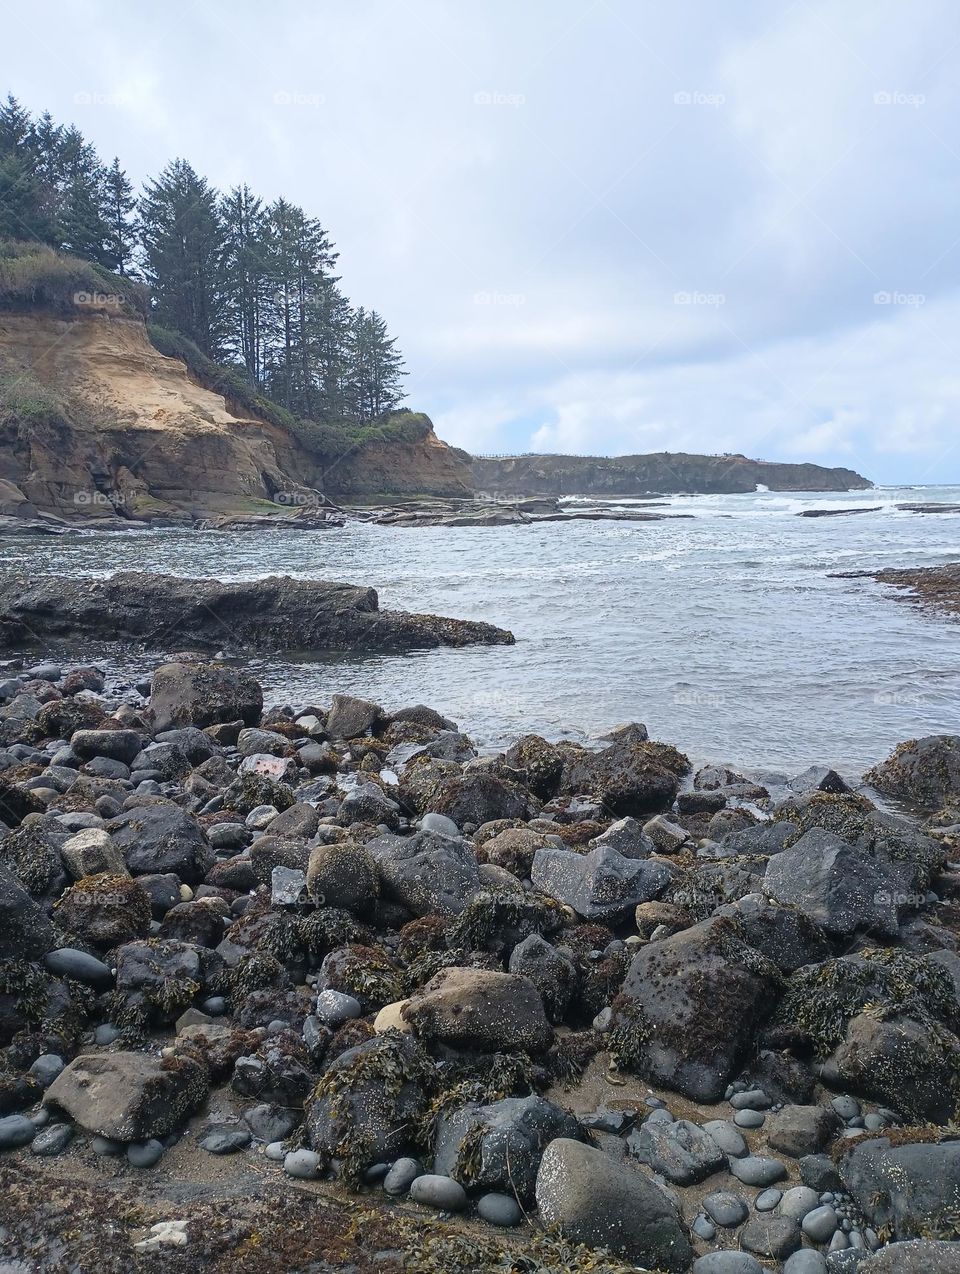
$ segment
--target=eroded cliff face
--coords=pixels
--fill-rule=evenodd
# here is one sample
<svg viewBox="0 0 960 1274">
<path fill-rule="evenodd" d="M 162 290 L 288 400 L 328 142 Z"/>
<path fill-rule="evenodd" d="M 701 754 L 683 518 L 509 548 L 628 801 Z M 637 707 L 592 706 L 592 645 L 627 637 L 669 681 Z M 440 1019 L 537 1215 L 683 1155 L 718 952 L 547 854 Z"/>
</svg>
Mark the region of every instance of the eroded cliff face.
<svg viewBox="0 0 960 1274">
<path fill-rule="evenodd" d="M 751 492 L 760 484 L 772 490 L 813 491 L 867 489 L 873 484 L 851 469 L 825 467 L 810 463 L 796 464 L 756 461 L 740 455 L 707 456 L 678 453 L 659 453 L 620 457 L 582 457 L 562 455 L 538 455 L 497 458 L 473 458 L 471 470 L 478 491 L 501 495 L 575 495 L 639 496 L 653 493 L 676 494 L 717 494 Z"/>
<path fill-rule="evenodd" d="M 0 417 L 0 512 L 22 517 L 35 511 L 68 517 L 119 520 L 173 519 L 187 521 L 222 513 L 284 512 L 310 501 L 312 493 L 324 492 L 333 499 L 386 492 L 461 495 L 469 490 L 469 467 L 432 434 L 420 442 L 365 446 L 327 467 L 284 428 L 245 415 L 225 398 L 194 382 L 182 361 L 162 355 L 152 345 L 141 321 L 100 312 L 66 319 L 42 313 L 0 313 L 0 376 L 5 400 Z"/>
</svg>

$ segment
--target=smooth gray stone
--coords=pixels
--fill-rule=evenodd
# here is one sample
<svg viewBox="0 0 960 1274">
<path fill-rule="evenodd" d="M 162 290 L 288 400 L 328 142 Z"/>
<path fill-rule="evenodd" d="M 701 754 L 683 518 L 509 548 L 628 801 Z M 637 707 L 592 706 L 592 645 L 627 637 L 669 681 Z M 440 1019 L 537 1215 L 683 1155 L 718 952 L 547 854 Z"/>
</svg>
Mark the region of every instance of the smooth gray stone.
<svg viewBox="0 0 960 1274">
<path fill-rule="evenodd" d="M 699 1214 L 694 1220 L 690 1227 L 693 1234 L 707 1242 L 712 1241 L 716 1236 L 717 1232 L 717 1228 L 704 1214 Z"/>
<path fill-rule="evenodd" d="M 432 1174 L 424 1174 L 413 1181 L 409 1191 L 409 1200 L 444 1211 L 460 1211 L 465 1207 L 467 1200 L 466 1193 L 461 1185 L 451 1178 Z"/>
<path fill-rule="evenodd" d="M 323 1024 L 334 1029 L 349 1020 L 359 1018 L 362 1014 L 362 1006 L 356 998 L 345 993 L 327 989 L 317 995 L 315 1014 Z"/>
<path fill-rule="evenodd" d="M 846 1121 L 854 1118 L 860 1115 L 861 1111 L 858 1101 L 849 1095 L 840 1095 L 832 1098 L 831 1105 L 838 1116 Z"/>
<path fill-rule="evenodd" d="M 94 1043 L 99 1046 L 106 1046 L 118 1039 L 121 1033 L 116 1027 L 109 1023 L 104 1023 L 97 1027 L 94 1033 Z"/>
<path fill-rule="evenodd" d="M 423 1166 L 415 1158 L 405 1157 L 396 1161 L 390 1168 L 383 1180 L 383 1188 L 386 1193 L 395 1196 L 406 1194 L 415 1179 L 423 1174 Z"/>
<path fill-rule="evenodd" d="M 826 1258 L 820 1253 L 812 1249 L 808 1248 L 799 1250 L 787 1259 L 783 1267 L 783 1274 L 825 1274 L 828 1268 Z"/>
<path fill-rule="evenodd" d="M 98 989 L 106 989 L 113 986 L 114 975 L 106 964 L 85 952 L 71 948 L 62 948 L 49 952 L 44 958 L 45 967 L 51 972 L 92 986 Z"/>
<path fill-rule="evenodd" d="M 746 1253 L 728 1250 L 708 1254 L 697 1259 L 692 1268 L 692 1274 L 764 1274 L 763 1268 L 755 1258 Z"/>
<path fill-rule="evenodd" d="M 711 1120 L 702 1125 L 704 1129 L 727 1155 L 735 1157 L 741 1157 L 748 1154 L 748 1143 L 730 1120 Z"/>
<path fill-rule="evenodd" d="M 763 1126 L 765 1121 L 765 1117 L 763 1113 L 757 1110 L 751 1109 L 742 1109 L 737 1111 L 734 1117 L 734 1123 L 739 1127 L 749 1129 L 757 1129 Z"/>
<path fill-rule="evenodd" d="M 787 1170 L 782 1161 L 765 1157 L 752 1155 L 742 1159 L 733 1159 L 729 1165 L 731 1173 L 744 1184 L 759 1187 L 765 1187 L 773 1184 L 787 1176 Z"/>
<path fill-rule="evenodd" d="M 91 1141 L 91 1148 L 97 1155 L 110 1157 L 117 1156 L 124 1153 L 125 1149 L 124 1144 L 111 1138 L 97 1135 Z"/>
<path fill-rule="evenodd" d="M 782 1198 L 782 1192 L 776 1188 L 768 1188 L 760 1193 L 755 1200 L 755 1207 L 757 1211 L 764 1212 L 769 1212 L 776 1208 Z"/>
<path fill-rule="evenodd" d="M 492 1192 L 482 1196 L 477 1205 L 477 1214 L 488 1223 L 503 1228 L 509 1228 L 518 1225 L 523 1219 L 521 1210 L 516 1200 L 509 1196 L 501 1193 Z"/>
<path fill-rule="evenodd" d="M 63 1069 L 65 1064 L 63 1058 L 55 1054 L 43 1054 L 34 1061 L 29 1069 L 29 1074 L 35 1078 L 44 1088 L 48 1087 Z"/>
<path fill-rule="evenodd" d="M 15 1114 L 0 1118 L 0 1151 L 17 1148 L 31 1142 L 38 1131 L 30 1119 L 23 1115 Z"/>
<path fill-rule="evenodd" d="M 453 820 L 436 812 L 427 812 L 421 819 L 419 823 L 420 829 L 451 837 L 460 837 L 460 830 Z"/>
<path fill-rule="evenodd" d="M 252 1138 L 249 1128 L 237 1125 L 213 1127 L 199 1140 L 200 1147 L 207 1152 L 218 1155 L 224 1155 L 236 1153 L 249 1145 Z"/>
<path fill-rule="evenodd" d="M 737 1110 L 766 1110 L 772 1105 L 772 1101 L 762 1089 L 751 1089 L 741 1093 L 734 1093 L 730 1100 L 730 1104 Z"/>
<path fill-rule="evenodd" d="M 820 1206 L 822 1200 L 815 1190 L 805 1186 L 798 1186 L 784 1191 L 779 1210 L 780 1214 L 801 1221 L 808 1214 Z"/>
<path fill-rule="evenodd" d="M 150 1139 L 142 1143 L 131 1143 L 127 1149 L 127 1158 L 131 1166 L 144 1169 L 153 1167 L 159 1160 L 163 1154 L 164 1148 L 161 1142 L 155 1139 Z"/>
<path fill-rule="evenodd" d="M 288 1151 L 283 1141 L 276 1141 L 266 1145 L 264 1151 L 265 1156 L 271 1160 L 277 1162 L 283 1161 Z"/>
<path fill-rule="evenodd" d="M 71 1141 L 74 1131 L 72 1125 L 63 1123 L 55 1123 L 42 1128 L 37 1134 L 32 1143 L 31 1150 L 33 1154 L 45 1157 L 52 1157 L 61 1153 Z"/>
<path fill-rule="evenodd" d="M 243 1118 L 253 1137 L 260 1141 L 270 1144 L 278 1142 L 289 1136 L 300 1121 L 296 1112 L 275 1103 L 261 1103 L 245 1110 Z"/>
<path fill-rule="evenodd" d="M 804 1234 L 815 1242 L 824 1243 L 828 1241 L 837 1229 L 838 1219 L 836 1212 L 831 1205 L 822 1205 L 807 1213 L 802 1220 L 802 1227 Z"/>
<path fill-rule="evenodd" d="M 716 1191 L 706 1196 L 702 1202 L 703 1209 L 713 1221 L 726 1228 L 732 1228 L 742 1223 L 749 1214 L 749 1207 L 745 1200 L 732 1192 L 724 1191 Z"/>
<path fill-rule="evenodd" d="M 315 1179 L 319 1172 L 320 1156 L 314 1152 L 306 1149 L 287 1152 L 283 1161 L 284 1172 L 294 1177 L 304 1179 Z"/>
</svg>

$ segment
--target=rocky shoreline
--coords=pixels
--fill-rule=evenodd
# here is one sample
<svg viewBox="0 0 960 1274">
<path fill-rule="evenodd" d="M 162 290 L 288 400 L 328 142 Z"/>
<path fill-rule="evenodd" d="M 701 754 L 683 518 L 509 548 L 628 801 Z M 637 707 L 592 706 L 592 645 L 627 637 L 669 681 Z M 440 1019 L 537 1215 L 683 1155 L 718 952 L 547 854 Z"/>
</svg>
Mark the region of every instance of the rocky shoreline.
<svg viewBox="0 0 960 1274">
<path fill-rule="evenodd" d="M 951 563 L 937 567 L 888 568 L 878 571 L 845 572 L 837 575 L 838 578 L 869 578 L 901 591 L 899 599 L 952 614 L 960 614 L 960 563 Z"/>
<path fill-rule="evenodd" d="M 109 685 L 95 666 L 8 666 L 0 688 L 0 1104 L 0 1256 L 41 1274 L 96 1265 L 102 1270 L 574 1270 L 730 1274 L 957 1270 L 960 1247 L 960 736 L 904 742 L 854 790 L 824 767 L 763 781 L 713 764 L 691 774 L 688 758 L 635 723 L 615 730 L 595 749 L 526 736 L 500 755 L 482 757 L 454 723 L 420 704 L 394 713 L 359 698 L 265 710 L 259 683 L 235 666 L 184 661 L 145 669 L 142 682 Z M 885 811 L 878 799 L 902 801 L 911 814 Z"/>
</svg>

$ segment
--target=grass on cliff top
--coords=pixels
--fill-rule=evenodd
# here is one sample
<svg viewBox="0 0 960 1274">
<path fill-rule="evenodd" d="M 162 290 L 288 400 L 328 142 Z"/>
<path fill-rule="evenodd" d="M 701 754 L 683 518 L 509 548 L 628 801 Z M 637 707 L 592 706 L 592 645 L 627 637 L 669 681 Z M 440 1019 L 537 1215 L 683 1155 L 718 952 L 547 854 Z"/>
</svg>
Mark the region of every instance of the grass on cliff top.
<svg viewBox="0 0 960 1274">
<path fill-rule="evenodd" d="M 24 308 L 41 307 L 62 315 L 75 315 L 85 313 L 110 313 L 139 318 L 146 317 L 149 298 L 145 287 L 95 264 L 54 250 L 38 243 L 1 239 L 0 244 L 0 309 L 15 310 Z"/>
</svg>

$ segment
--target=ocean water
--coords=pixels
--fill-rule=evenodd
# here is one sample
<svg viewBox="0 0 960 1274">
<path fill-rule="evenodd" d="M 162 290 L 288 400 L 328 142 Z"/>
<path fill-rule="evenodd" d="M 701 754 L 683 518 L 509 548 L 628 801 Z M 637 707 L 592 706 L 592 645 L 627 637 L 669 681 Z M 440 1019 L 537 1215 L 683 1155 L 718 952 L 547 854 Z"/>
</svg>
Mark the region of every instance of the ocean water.
<svg viewBox="0 0 960 1274">
<path fill-rule="evenodd" d="M 514 631 L 517 646 L 358 657 L 260 657 L 254 661 L 272 702 L 325 703 L 335 691 L 363 694 L 391 708 L 422 701 L 451 715 L 486 749 L 528 732 L 587 741 L 625 720 L 642 720 L 654 737 L 674 743 L 698 759 L 794 771 L 820 761 L 854 775 L 881 758 L 902 738 L 960 729 L 960 621 L 921 610 L 872 580 L 831 578 L 835 572 L 960 561 L 960 514 L 919 515 L 896 510 L 901 502 L 960 503 L 960 487 L 923 487 L 812 495 L 783 493 L 668 498 L 664 511 L 692 517 L 649 523 L 576 522 L 490 528 L 398 529 L 350 523 L 343 531 L 210 533 L 168 530 L 0 541 L 4 565 L 89 576 L 125 568 L 241 580 L 275 573 L 376 586 L 383 609 L 406 609 L 488 620 Z M 795 516 L 806 508 L 872 508 L 880 510 L 847 517 L 809 518 Z M 136 665 L 121 656 L 113 665 L 123 671 Z"/>
</svg>

